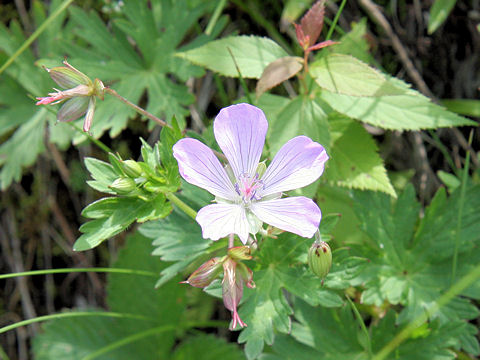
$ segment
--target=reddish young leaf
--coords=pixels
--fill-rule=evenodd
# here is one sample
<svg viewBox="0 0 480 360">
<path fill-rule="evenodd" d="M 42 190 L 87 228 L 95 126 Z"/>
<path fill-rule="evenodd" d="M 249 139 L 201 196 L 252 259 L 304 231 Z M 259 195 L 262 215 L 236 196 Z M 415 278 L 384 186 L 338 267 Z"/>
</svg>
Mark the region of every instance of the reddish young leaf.
<svg viewBox="0 0 480 360">
<path fill-rule="evenodd" d="M 323 23 L 325 11 L 325 0 L 320 0 L 313 5 L 311 9 L 307 12 L 301 20 L 301 29 L 306 37 L 309 37 L 309 41 L 308 46 L 315 44 L 315 43 L 319 36 L 323 27 Z"/>
</svg>

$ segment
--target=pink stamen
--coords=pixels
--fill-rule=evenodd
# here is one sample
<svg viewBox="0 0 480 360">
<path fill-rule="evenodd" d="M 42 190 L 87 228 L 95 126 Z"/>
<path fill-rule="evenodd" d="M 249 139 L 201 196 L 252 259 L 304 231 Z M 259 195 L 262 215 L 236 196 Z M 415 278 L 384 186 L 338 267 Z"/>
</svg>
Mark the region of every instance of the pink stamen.
<svg viewBox="0 0 480 360">
<path fill-rule="evenodd" d="M 231 330 L 235 329 L 237 326 L 237 322 L 243 329 L 243 327 L 247 327 L 247 324 L 242 321 L 238 313 L 235 308 L 232 315 L 232 325 Z"/>
<path fill-rule="evenodd" d="M 63 95 L 60 93 L 53 96 L 45 97 L 37 97 L 36 99 L 40 101 L 37 101 L 36 105 L 44 105 L 52 103 L 59 100 L 63 99 Z"/>
</svg>

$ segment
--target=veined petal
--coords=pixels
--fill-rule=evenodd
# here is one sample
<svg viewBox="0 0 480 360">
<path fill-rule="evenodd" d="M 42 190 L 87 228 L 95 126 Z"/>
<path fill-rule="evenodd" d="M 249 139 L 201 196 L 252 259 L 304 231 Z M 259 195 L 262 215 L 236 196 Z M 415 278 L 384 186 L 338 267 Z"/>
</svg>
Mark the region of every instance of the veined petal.
<svg viewBox="0 0 480 360">
<path fill-rule="evenodd" d="M 199 210 L 196 220 L 202 228 L 202 237 L 217 240 L 232 233 L 236 233 L 244 244 L 248 241 L 249 225 L 243 206 L 235 204 L 222 204 L 214 204 L 206 206 Z"/>
<path fill-rule="evenodd" d="M 303 187 L 310 184 L 318 179 L 323 174 L 325 163 L 329 158 L 323 146 L 313 141 L 309 138 L 305 136 L 298 136 L 288 141 L 277 153 L 261 179 L 264 184 L 264 188 L 260 195 L 264 196 L 279 192 L 287 191 Z"/>
<path fill-rule="evenodd" d="M 311 199 L 302 196 L 298 197 L 293 197 L 255 202 L 251 204 L 250 209 L 258 218 L 264 222 L 280 229 L 294 233 L 307 238 L 312 237 L 317 230 L 321 219 L 321 212 L 319 208 Z"/>
<path fill-rule="evenodd" d="M 186 138 L 178 141 L 173 147 L 173 155 L 178 162 L 180 175 L 188 182 L 205 189 L 214 195 L 229 200 L 234 200 L 237 196 L 234 187 L 225 170 L 210 148 L 199 141 L 195 139 Z"/>
<path fill-rule="evenodd" d="M 215 119 L 214 124 L 214 133 L 218 144 L 227 158 L 237 180 L 242 175 L 247 174 L 251 176 L 255 174 L 262 152 L 268 127 L 268 123 L 262 110 L 254 106 L 242 103 L 244 104 L 233 105 L 226 108 L 222 109 Z"/>
</svg>

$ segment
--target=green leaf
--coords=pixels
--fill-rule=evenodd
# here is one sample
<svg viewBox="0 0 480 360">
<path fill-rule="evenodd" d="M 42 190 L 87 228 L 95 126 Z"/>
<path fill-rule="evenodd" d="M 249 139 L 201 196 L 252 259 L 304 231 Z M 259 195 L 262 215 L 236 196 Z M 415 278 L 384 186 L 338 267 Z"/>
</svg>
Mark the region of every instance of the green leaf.
<svg viewBox="0 0 480 360">
<path fill-rule="evenodd" d="M 216 360 L 220 359 L 239 360 L 245 359 L 243 354 L 235 344 L 228 343 L 224 340 L 220 338 L 217 338 L 211 335 L 198 335 L 188 339 L 179 346 L 173 355 L 172 360 L 188 360 L 192 359 L 203 360 Z"/>
<path fill-rule="evenodd" d="M 162 218 L 168 215 L 172 209 L 170 203 L 166 201 L 165 195 L 160 193 L 155 197 L 147 200 L 139 198 L 129 197 L 114 197 L 101 199 L 89 205 L 83 210 L 82 215 L 94 219 L 82 225 L 79 230 L 83 233 L 77 240 L 74 245 L 74 251 L 82 251 L 94 248 L 104 241 L 116 235 L 125 230 L 135 221 L 142 222 Z"/>
<path fill-rule="evenodd" d="M 164 219 L 150 222 L 143 224 L 139 230 L 142 234 L 152 240 L 152 244 L 155 248 L 152 254 L 160 257 L 161 261 L 175 262 L 161 272 L 161 276 L 156 285 L 158 288 L 189 266 L 196 259 L 201 256 L 211 243 L 209 239 L 203 239 L 201 235 L 201 230 L 198 224 L 193 220 L 180 212 L 174 211 L 171 215 Z"/>
<path fill-rule="evenodd" d="M 443 23 L 445 21 L 452 10 L 456 3 L 456 0 L 435 0 L 433 4 L 430 9 L 428 25 L 428 34 L 433 34 Z"/>
<path fill-rule="evenodd" d="M 288 55 L 282 48 L 270 39 L 254 36 L 234 36 L 210 42 L 200 47 L 184 52 L 180 52 L 176 54 L 178 57 L 186 59 L 195 64 L 202 66 L 226 76 L 234 77 L 238 77 L 238 73 L 232 55 L 237 63 L 243 78 L 260 78 L 265 68 L 272 62 Z"/>
<path fill-rule="evenodd" d="M 46 110 L 42 109 L 37 112 L 26 122 L 18 128 L 12 137 L 0 146 L 0 164 L 2 168 L 0 175 L 0 186 L 2 190 L 7 189 L 13 181 L 20 181 L 22 174 L 22 168 L 32 165 L 35 161 L 38 155 L 44 151 L 44 128 L 46 121 Z"/>
<path fill-rule="evenodd" d="M 79 40 L 92 46 L 88 50 L 74 42 L 62 43 L 65 49 L 71 56 L 76 67 L 90 76 L 99 78 L 106 83 L 114 82 L 112 86 L 119 94 L 136 104 L 145 91 L 148 95 L 147 110 L 157 116 L 170 120 L 174 114 L 184 127 L 184 118 L 188 113 L 186 107 L 194 101 L 194 97 L 183 84 L 188 78 L 202 76 L 203 70 L 187 62 L 174 56 L 175 49 L 180 45 L 187 32 L 208 9 L 209 3 L 204 1 L 196 6 L 185 0 L 166 3 L 162 1 L 126 0 L 122 8 L 125 18 L 117 18 L 107 27 L 95 11 L 88 13 L 76 7 L 71 7 L 71 20 L 75 25 L 75 33 Z M 95 118 L 91 130 L 95 137 L 101 136 L 105 131 L 110 130 L 110 137 L 116 136 L 126 127 L 128 118 L 134 115 L 133 110 L 121 104 L 114 97 L 106 97 L 105 101 L 97 103 Z M 84 136 L 78 136 L 76 142 L 85 140 Z"/>
<path fill-rule="evenodd" d="M 269 345 L 273 344 L 277 332 L 288 333 L 291 329 L 291 316 L 293 311 L 282 290 L 284 289 L 313 305 L 340 306 L 344 303 L 337 294 L 328 289 L 328 281 L 323 288 L 320 280 L 315 276 L 304 266 L 298 266 L 296 259 L 302 256 L 307 252 L 312 240 L 302 238 L 288 234 L 283 234 L 277 239 L 265 239 L 261 245 L 261 252 L 258 253 L 257 268 L 261 269 L 254 272 L 254 280 L 257 286 L 241 307 L 239 313 L 242 319 L 247 323 L 248 327 L 243 329 L 238 340 L 241 344 L 246 342 L 245 351 L 248 359 L 256 358 L 261 352 L 265 342 Z"/>
<path fill-rule="evenodd" d="M 120 174 L 116 172 L 112 165 L 97 159 L 93 158 L 85 158 L 84 162 L 87 169 L 90 173 L 94 180 L 87 181 L 88 185 L 94 189 L 98 191 L 106 193 L 115 194 L 115 192 L 108 187 L 116 180 Z"/>
<path fill-rule="evenodd" d="M 470 116 L 475 117 L 480 117 L 480 100 L 466 99 L 442 99 L 440 103 L 448 109 L 448 110 L 456 113 L 462 115 Z"/>
<path fill-rule="evenodd" d="M 111 311 L 146 316 L 148 320 L 138 319 L 115 319 L 98 316 L 78 317 L 73 321 L 69 319 L 54 320 L 44 325 L 44 331 L 35 337 L 33 349 L 36 359 L 47 360 L 59 359 L 66 360 L 79 360 L 99 351 L 98 358 L 121 360 L 133 359 L 144 360 L 155 358 L 170 358 L 170 352 L 175 340 L 176 329 L 180 324 L 185 306 L 184 289 L 175 282 L 170 283 L 159 290 L 154 289 L 155 277 L 150 277 L 127 274 L 114 274 L 108 277 L 107 301 Z M 152 248 L 148 240 L 141 236 L 135 235 L 127 238 L 127 245 L 120 251 L 114 267 L 155 272 L 161 271 L 164 266 L 157 258 L 150 255 Z"/>
<path fill-rule="evenodd" d="M 381 191 L 395 197 L 396 193 L 391 184 L 382 160 L 377 152 L 377 147 L 373 139 L 361 125 L 353 120 L 345 117 L 331 114 L 329 118 L 329 122 L 331 127 L 332 141 L 332 147 L 329 153 L 330 158 L 327 163 L 327 169 L 325 175 L 329 181 L 337 185 L 349 188 L 355 188 L 365 190 Z"/>
<path fill-rule="evenodd" d="M 286 24 L 290 25 L 292 22 L 296 21 L 299 16 L 309 7 L 313 0 L 288 0 L 285 5 L 281 16 L 282 24 Z"/>
<path fill-rule="evenodd" d="M 357 326 L 345 326 L 355 322 L 354 315 L 348 307 L 336 309 L 327 309 L 320 307 L 312 307 L 302 301 L 296 301 L 295 306 L 295 316 L 298 321 L 293 323 L 291 337 L 279 333 L 273 346 L 273 352 L 283 359 L 301 360 L 314 359 L 337 360 L 366 359 L 370 358 L 367 342 Z M 395 351 L 395 359 L 404 360 L 429 360 L 433 359 L 440 360 L 454 359 L 455 355 L 450 348 L 457 347 L 459 343 L 458 336 L 466 326 L 459 322 L 441 325 L 437 321 L 430 324 L 425 335 L 409 339 L 398 347 Z M 395 311 L 389 310 L 385 316 L 370 325 L 371 346 L 372 352 L 376 353 L 391 340 L 398 331 L 395 321 Z"/>
<path fill-rule="evenodd" d="M 308 136 L 313 140 L 318 142 L 324 146 L 328 151 L 330 143 L 330 138 L 329 125 L 327 121 L 327 116 L 318 103 L 312 100 L 309 97 L 299 96 L 288 102 L 274 117 L 269 119 L 270 125 L 270 129 L 267 135 L 267 140 L 272 156 L 288 141 L 292 138 L 299 135 L 304 135 Z"/>
<path fill-rule="evenodd" d="M 439 191 L 425 213 L 423 219 L 419 220 L 420 204 L 416 201 L 413 187 L 409 185 L 394 204 L 386 195 L 356 192 L 354 198 L 356 212 L 360 220 L 361 228 L 369 237 L 371 245 L 364 255 L 370 259 L 371 265 L 366 267 L 362 275 L 366 290 L 362 294 L 362 303 L 380 305 L 387 301 L 392 304 L 400 304 L 404 306 L 396 322 L 402 324 L 412 321 L 427 310 L 433 307 L 438 299 L 452 283 L 452 259 L 455 247 L 452 242 L 456 239 L 457 222 L 451 219 L 457 219 L 460 198 L 458 189 L 448 200 L 443 189 Z M 462 223 L 459 235 L 459 262 L 456 274 L 458 278 L 466 274 L 480 259 L 479 251 L 474 251 L 480 242 L 480 215 L 477 210 L 480 205 L 480 186 L 468 188 L 466 196 L 470 200 L 464 203 Z M 456 296 L 453 300 L 431 316 L 430 320 L 437 319 L 442 326 L 475 318 L 480 312 L 467 297 Z M 458 346 L 467 346 L 474 338 L 466 326 L 460 333 L 462 339 Z M 458 294 L 476 298 L 480 297 L 479 285 L 475 285 L 463 294 Z"/>
<path fill-rule="evenodd" d="M 352 56 L 340 54 L 330 54 L 321 58 L 310 65 L 310 73 L 320 87 L 332 92 L 347 95 L 363 97 L 375 97 L 397 95 L 405 94 L 406 89 L 397 86 L 381 73 Z"/>
<path fill-rule="evenodd" d="M 347 116 L 384 129 L 401 130 L 409 130 L 432 129 L 443 127 L 447 127 L 467 125 L 476 126 L 475 122 L 452 113 L 433 103 L 427 98 L 417 93 L 418 95 L 382 96 L 378 97 L 358 97 L 333 93 L 328 91 L 322 91 L 320 97 L 328 103 L 335 110 Z M 414 93 L 412 89 L 409 93 Z"/>
</svg>

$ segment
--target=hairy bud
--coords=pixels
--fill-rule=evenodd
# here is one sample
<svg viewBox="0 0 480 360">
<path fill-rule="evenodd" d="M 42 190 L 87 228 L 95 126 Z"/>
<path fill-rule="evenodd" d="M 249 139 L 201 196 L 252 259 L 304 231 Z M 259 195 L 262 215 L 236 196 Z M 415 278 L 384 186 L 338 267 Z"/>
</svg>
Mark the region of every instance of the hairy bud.
<svg viewBox="0 0 480 360">
<path fill-rule="evenodd" d="M 332 264 L 332 255 L 331 250 L 329 246 L 326 242 L 322 241 L 319 242 L 315 241 L 310 248 L 308 254 L 308 265 L 312 272 L 323 280 L 329 272 Z"/>
</svg>

